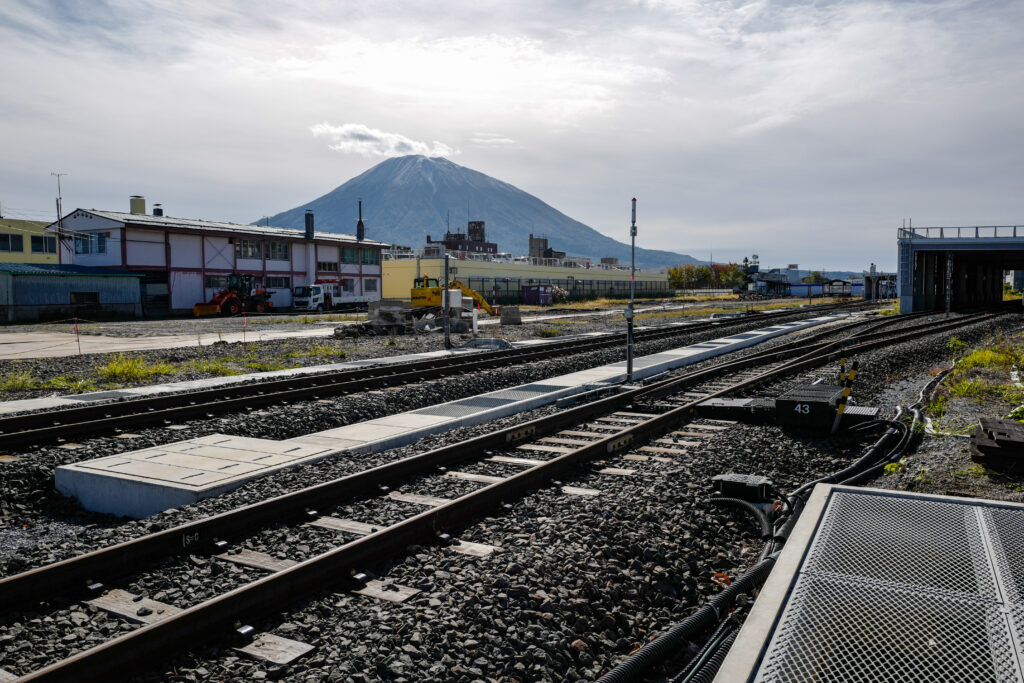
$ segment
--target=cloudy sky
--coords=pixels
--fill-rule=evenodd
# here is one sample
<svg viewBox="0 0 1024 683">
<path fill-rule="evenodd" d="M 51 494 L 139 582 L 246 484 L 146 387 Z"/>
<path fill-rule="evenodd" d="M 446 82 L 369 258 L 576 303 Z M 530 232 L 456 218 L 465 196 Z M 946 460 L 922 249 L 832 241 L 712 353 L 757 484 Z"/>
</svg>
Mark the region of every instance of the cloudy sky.
<svg viewBox="0 0 1024 683">
<path fill-rule="evenodd" d="M 0 6 L 0 206 L 7 217 L 53 218 L 56 171 L 64 172 L 64 205 L 126 210 L 130 193 L 165 203 L 169 215 L 249 222 L 313 199 L 389 156 L 413 153 L 440 155 L 518 186 L 607 235 L 627 240 L 629 198 L 639 197 L 640 245 L 725 260 L 756 252 L 770 265 L 861 269 L 871 261 L 891 270 L 895 264 L 895 229 L 907 217 L 917 225 L 1024 224 L 1022 161 L 1024 122 L 1024 3 L 998 0 L 743 2 L 699 0 L 374 2 L 25 2 L 6 0 Z"/>
</svg>

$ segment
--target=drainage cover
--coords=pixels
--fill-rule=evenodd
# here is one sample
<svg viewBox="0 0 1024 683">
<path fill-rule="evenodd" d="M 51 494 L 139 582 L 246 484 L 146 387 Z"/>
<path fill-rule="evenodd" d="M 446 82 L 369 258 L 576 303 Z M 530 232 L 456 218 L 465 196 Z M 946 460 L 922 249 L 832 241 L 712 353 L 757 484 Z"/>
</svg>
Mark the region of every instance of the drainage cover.
<svg viewBox="0 0 1024 683">
<path fill-rule="evenodd" d="M 1024 681 L 1024 507 L 1000 502 L 839 487 L 820 487 L 828 490 L 809 544 L 788 546 L 774 571 L 797 570 L 780 582 L 773 574 L 760 598 L 718 679 L 727 672 L 731 679 L 764 682 L 933 681 L 947 683 L 983 681 Z M 805 553 L 798 564 L 783 561 L 786 554 Z M 772 623 L 772 630 L 754 633 L 753 623 Z M 813 520 L 815 506 L 807 506 L 812 520 L 801 519 L 800 526 Z M 745 658 L 751 664 L 743 669 L 734 666 Z M 776 611 L 773 618 L 764 614 L 765 608 Z"/>
</svg>

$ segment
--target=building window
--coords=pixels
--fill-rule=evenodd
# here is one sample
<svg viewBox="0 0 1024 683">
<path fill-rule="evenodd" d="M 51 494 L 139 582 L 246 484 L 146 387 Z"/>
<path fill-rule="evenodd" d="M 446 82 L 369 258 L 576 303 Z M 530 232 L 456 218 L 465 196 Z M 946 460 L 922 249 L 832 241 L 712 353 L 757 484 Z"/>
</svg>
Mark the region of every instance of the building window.
<svg viewBox="0 0 1024 683">
<path fill-rule="evenodd" d="M 362 249 L 362 264 L 376 265 L 380 263 L 380 252 L 376 249 Z"/>
<path fill-rule="evenodd" d="M 377 279 L 366 279 L 363 281 L 364 291 L 366 293 L 376 293 L 378 290 L 378 283 Z"/>
<path fill-rule="evenodd" d="M 266 258 L 269 260 L 280 260 L 285 261 L 290 260 L 290 244 L 287 242 L 282 242 L 268 241 L 266 244 Z"/>
<path fill-rule="evenodd" d="M 226 288 L 228 283 L 228 277 L 225 275 L 207 275 L 205 278 L 205 287 L 210 289 L 221 290 Z"/>
<path fill-rule="evenodd" d="M 359 264 L 359 249 L 356 247 L 342 247 L 342 262 L 348 264 Z"/>
<path fill-rule="evenodd" d="M 23 252 L 23 236 L 15 234 L 0 234 L 0 252 Z"/>
<path fill-rule="evenodd" d="M 98 292 L 70 292 L 70 303 L 73 305 L 96 305 L 100 304 Z"/>
<path fill-rule="evenodd" d="M 342 278 L 341 282 L 342 288 L 342 293 L 350 295 L 354 293 L 354 278 Z"/>
<path fill-rule="evenodd" d="M 317 262 L 317 270 L 320 272 L 339 272 L 339 265 L 334 262 Z"/>
<path fill-rule="evenodd" d="M 261 240 L 249 239 L 236 239 L 235 243 L 236 257 L 242 259 L 261 259 Z"/>
<path fill-rule="evenodd" d="M 56 237 L 46 236 L 41 236 L 33 235 L 31 238 L 31 249 L 33 253 L 56 254 Z"/>
<path fill-rule="evenodd" d="M 267 276 L 267 288 L 271 288 L 290 289 L 290 284 L 291 280 L 289 277 L 275 276 Z"/>
<path fill-rule="evenodd" d="M 102 254 L 106 253 L 106 243 L 107 233 L 77 233 L 74 238 L 75 242 L 75 254 Z"/>
</svg>

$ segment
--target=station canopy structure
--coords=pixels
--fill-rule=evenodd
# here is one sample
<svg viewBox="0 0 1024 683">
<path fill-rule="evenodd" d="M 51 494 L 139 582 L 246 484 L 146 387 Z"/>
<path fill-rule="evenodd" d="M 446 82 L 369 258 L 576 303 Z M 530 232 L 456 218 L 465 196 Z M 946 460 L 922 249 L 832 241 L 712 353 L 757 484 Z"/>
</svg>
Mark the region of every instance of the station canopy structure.
<svg viewBox="0 0 1024 683">
<path fill-rule="evenodd" d="M 901 313 L 937 310 L 945 310 L 948 304 L 950 310 L 961 310 L 991 305 L 1002 300 L 1003 271 L 1024 269 L 1024 226 L 971 226 L 967 227 L 922 227 L 898 228 L 898 287 Z"/>
</svg>

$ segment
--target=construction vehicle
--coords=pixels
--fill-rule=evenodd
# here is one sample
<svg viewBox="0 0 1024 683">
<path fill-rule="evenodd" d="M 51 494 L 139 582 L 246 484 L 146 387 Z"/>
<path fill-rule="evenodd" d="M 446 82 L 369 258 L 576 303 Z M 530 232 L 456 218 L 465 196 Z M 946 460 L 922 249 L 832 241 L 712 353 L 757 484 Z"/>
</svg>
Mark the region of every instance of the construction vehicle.
<svg viewBox="0 0 1024 683">
<path fill-rule="evenodd" d="M 336 328 L 336 336 L 348 336 L 413 333 L 441 329 L 444 321 L 444 286 L 437 278 L 421 277 L 414 280 L 414 286 L 411 290 L 411 302 L 397 299 L 383 299 L 369 303 L 367 322 Z M 499 316 L 498 308 L 490 305 L 479 293 L 453 280 L 448 283 L 450 295 L 449 306 L 450 331 L 455 332 L 465 332 L 472 329 L 470 299 L 492 316 Z"/>
<path fill-rule="evenodd" d="M 217 292 L 210 302 L 194 304 L 193 312 L 196 317 L 221 314 L 226 316 L 235 315 L 243 311 L 263 313 L 272 308 L 273 304 L 270 300 L 271 293 L 265 289 L 255 287 L 255 279 L 254 275 L 234 273 L 228 276 L 228 284 L 226 288 Z"/>
<path fill-rule="evenodd" d="M 411 303 L 414 315 L 421 316 L 429 309 L 435 309 L 439 312 L 443 304 L 443 296 L 444 287 L 438 278 L 420 277 L 414 279 L 414 285 L 411 291 Z M 470 298 L 482 309 L 492 316 L 498 316 L 498 307 L 493 307 L 477 292 L 467 287 L 455 279 L 448 282 L 448 290 L 458 290 L 466 297 Z"/>
</svg>

